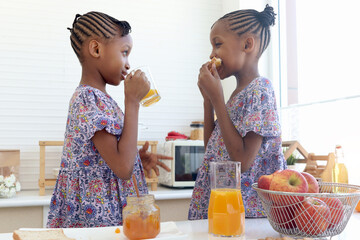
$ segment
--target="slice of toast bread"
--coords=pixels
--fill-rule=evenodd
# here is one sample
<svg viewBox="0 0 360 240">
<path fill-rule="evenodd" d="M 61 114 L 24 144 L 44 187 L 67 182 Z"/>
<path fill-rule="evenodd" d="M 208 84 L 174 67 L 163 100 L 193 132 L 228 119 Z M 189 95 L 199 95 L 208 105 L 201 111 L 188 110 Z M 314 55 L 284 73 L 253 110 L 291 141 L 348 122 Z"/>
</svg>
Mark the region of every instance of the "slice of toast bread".
<svg viewBox="0 0 360 240">
<path fill-rule="evenodd" d="M 63 229 L 50 229 L 48 230 L 38 230 L 40 231 L 32 230 L 15 230 L 13 233 L 13 239 L 16 240 L 76 240 L 72 238 L 68 238 L 64 233 Z"/>
</svg>

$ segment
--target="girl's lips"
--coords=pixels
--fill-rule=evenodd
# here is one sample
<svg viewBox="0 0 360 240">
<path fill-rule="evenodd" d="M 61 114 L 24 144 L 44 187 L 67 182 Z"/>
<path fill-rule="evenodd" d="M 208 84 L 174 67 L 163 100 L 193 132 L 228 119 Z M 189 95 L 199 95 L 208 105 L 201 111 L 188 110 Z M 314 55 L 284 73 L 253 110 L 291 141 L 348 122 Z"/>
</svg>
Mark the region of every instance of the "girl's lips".
<svg viewBox="0 0 360 240">
<path fill-rule="evenodd" d="M 122 80 L 125 80 L 127 75 L 129 74 L 126 72 L 122 72 L 121 77 L 122 75 Z"/>
</svg>

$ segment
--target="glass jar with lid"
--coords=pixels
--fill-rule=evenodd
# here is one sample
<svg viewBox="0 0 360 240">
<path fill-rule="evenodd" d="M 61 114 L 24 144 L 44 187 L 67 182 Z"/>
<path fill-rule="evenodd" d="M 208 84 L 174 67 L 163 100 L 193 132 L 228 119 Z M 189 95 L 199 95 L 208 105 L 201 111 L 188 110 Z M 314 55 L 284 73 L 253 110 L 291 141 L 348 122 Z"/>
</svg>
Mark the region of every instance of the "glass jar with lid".
<svg viewBox="0 0 360 240">
<path fill-rule="evenodd" d="M 127 206 L 123 210 L 123 229 L 125 236 L 132 240 L 141 239 L 155 238 L 160 232 L 160 208 L 155 204 L 154 195 L 150 194 L 140 195 L 138 198 L 136 195 L 127 197 Z"/>
<path fill-rule="evenodd" d="M 203 140 L 204 130 L 204 122 L 200 121 L 193 121 L 190 126 L 191 128 L 190 139 L 193 140 Z"/>
</svg>

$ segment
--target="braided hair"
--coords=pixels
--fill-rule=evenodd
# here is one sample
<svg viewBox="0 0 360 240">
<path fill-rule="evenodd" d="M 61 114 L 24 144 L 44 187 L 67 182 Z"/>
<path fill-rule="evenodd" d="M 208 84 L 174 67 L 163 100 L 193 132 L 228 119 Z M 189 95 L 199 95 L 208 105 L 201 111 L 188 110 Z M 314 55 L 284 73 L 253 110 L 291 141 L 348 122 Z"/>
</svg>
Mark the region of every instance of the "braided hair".
<svg viewBox="0 0 360 240">
<path fill-rule="evenodd" d="M 71 28 L 67 28 L 71 33 L 70 37 L 71 45 L 75 53 L 81 62 L 82 60 L 81 51 L 83 43 L 89 38 L 92 37 L 106 39 L 110 39 L 120 33 L 120 36 L 125 36 L 131 32 L 131 27 L 129 23 L 125 21 L 120 21 L 106 14 L 99 12 L 92 11 L 87 13 L 83 15 L 77 14 L 76 15 Z"/>
<path fill-rule="evenodd" d="M 271 35 L 270 32 L 270 26 L 273 26 L 275 23 L 275 14 L 272 7 L 267 4 L 264 10 L 261 12 L 251 9 L 234 11 L 227 14 L 220 18 L 219 20 L 224 20 L 228 21 L 230 30 L 235 32 L 239 36 L 245 33 L 251 33 L 256 35 L 260 37 L 260 41 L 259 56 L 263 53 L 269 44 Z"/>
</svg>

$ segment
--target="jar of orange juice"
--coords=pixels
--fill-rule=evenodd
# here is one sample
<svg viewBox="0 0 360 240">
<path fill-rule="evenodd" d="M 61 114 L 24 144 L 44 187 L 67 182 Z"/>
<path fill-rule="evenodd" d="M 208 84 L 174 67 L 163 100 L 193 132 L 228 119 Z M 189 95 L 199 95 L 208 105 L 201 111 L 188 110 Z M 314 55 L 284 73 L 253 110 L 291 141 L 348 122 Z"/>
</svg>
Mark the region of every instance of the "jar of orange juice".
<svg viewBox="0 0 360 240">
<path fill-rule="evenodd" d="M 155 203 L 154 199 L 154 195 L 149 194 L 145 195 L 140 195 L 138 198 L 136 195 L 127 197 L 127 206 L 123 210 L 123 231 L 126 237 L 132 240 L 154 238 L 160 233 L 160 209 Z"/>
<path fill-rule="evenodd" d="M 211 191 L 208 212 L 209 235 L 210 234 L 217 237 L 242 237 L 245 232 L 245 212 L 241 192 L 241 163 L 232 161 L 223 161 L 221 162 L 210 162 L 210 177 Z"/>
</svg>

